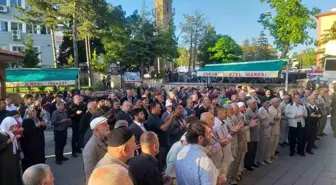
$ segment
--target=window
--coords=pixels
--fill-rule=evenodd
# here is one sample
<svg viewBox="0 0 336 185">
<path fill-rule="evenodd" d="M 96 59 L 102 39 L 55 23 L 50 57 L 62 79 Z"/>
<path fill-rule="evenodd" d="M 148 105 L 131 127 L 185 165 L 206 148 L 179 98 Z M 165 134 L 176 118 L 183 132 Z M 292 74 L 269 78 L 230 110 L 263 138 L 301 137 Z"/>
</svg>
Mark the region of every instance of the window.
<svg viewBox="0 0 336 185">
<path fill-rule="evenodd" d="M 22 31 L 22 23 L 12 22 L 11 23 L 11 30 L 18 30 Z"/>
<path fill-rule="evenodd" d="M 37 34 L 37 26 L 35 25 L 28 25 L 27 23 L 26 30 L 27 28 L 27 33 L 33 33 Z"/>
<path fill-rule="evenodd" d="M 18 6 L 22 6 L 22 0 L 10 0 L 10 6 L 13 7 Z"/>
<path fill-rule="evenodd" d="M 0 0 L 0 5 L 7 5 L 7 0 Z"/>
<path fill-rule="evenodd" d="M 0 21 L 0 32 L 8 32 L 8 22 L 4 21 Z"/>
<path fill-rule="evenodd" d="M 24 46 L 12 46 L 12 51 L 21 52 L 25 51 L 24 50 Z"/>
<path fill-rule="evenodd" d="M 50 34 L 50 30 L 43 26 L 41 26 L 41 34 Z"/>
</svg>

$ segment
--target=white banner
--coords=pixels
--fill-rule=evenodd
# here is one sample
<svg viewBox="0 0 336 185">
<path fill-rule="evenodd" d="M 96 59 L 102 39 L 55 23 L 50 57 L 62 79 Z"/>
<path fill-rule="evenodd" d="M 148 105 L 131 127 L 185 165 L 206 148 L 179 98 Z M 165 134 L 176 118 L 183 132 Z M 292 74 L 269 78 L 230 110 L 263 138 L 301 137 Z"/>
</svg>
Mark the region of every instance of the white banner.
<svg viewBox="0 0 336 185">
<path fill-rule="evenodd" d="M 197 71 L 197 76 L 210 77 L 236 77 L 261 78 L 277 78 L 279 73 L 277 72 L 279 71 L 224 71 L 226 72 L 220 71 Z"/>
<path fill-rule="evenodd" d="M 60 86 L 75 85 L 75 80 L 67 80 L 65 81 L 39 81 L 23 82 L 6 82 L 6 87 L 10 87 L 23 86 L 55 86 Z"/>
</svg>

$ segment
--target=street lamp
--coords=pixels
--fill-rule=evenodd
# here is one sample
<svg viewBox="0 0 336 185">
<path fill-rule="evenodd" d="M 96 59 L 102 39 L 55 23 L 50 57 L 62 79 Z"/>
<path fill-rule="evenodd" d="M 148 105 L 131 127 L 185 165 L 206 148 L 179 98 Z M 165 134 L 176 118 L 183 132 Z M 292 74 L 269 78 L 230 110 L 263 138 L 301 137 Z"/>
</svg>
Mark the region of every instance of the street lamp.
<svg viewBox="0 0 336 185">
<path fill-rule="evenodd" d="M 287 93 L 288 89 L 288 77 L 289 69 L 289 65 L 292 64 L 292 60 L 293 56 L 291 53 L 289 56 L 289 59 L 286 64 L 286 73 L 285 86 L 285 90 Z"/>
</svg>

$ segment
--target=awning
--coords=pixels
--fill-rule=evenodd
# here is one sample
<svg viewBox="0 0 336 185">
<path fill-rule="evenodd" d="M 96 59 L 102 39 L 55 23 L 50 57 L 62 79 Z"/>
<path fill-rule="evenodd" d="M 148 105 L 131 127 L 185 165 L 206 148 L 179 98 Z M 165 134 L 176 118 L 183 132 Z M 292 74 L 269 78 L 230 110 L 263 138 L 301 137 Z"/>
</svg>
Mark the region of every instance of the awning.
<svg viewBox="0 0 336 185">
<path fill-rule="evenodd" d="M 8 87 L 23 86 L 60 86 L 75 85 L 76 79 L 78 75 L 80 69 L 76 68 L 66 69 L 46 69 L 40 68 L 42 69 L 6 69 L 6 86 Z"/>
<path fill-rule="evenodd" d="M 280 70 L 281 70 L 286 63 L 285 61 L 281 60 L 272 60 L 268 61 L 262 61 L 240 62 L 235 63 L 217 64 L 213 64 L 207 65 L 203 68 L 198 71 L 197 72 L 197 76 L 210 77 L 246 77 L 251 78 L 249 77 L 258 78 L 277 78 Z"/>
</svg>

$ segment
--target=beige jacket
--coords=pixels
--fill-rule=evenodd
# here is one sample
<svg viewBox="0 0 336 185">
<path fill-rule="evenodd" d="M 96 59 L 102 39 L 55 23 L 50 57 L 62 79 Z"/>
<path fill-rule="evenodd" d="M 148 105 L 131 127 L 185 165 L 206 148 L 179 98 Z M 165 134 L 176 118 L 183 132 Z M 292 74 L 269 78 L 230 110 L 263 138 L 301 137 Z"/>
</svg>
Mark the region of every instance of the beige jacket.
<svg viewBox="0 0 336 185">
<path fill-rule="evenodd" d="M 271 120 L 274 120 L 272 121 L 271 122 L 271 136 L 279 136 L 280 134 L 280 120 L 282 119 L 275 120 L 275 118 L 281 118 L 282 113 L 280 107 L 276 108 L 272 106 L 270 106 L 268 110 L 269 110 L 269 114 L 271 118 Z"/>
</svg>

